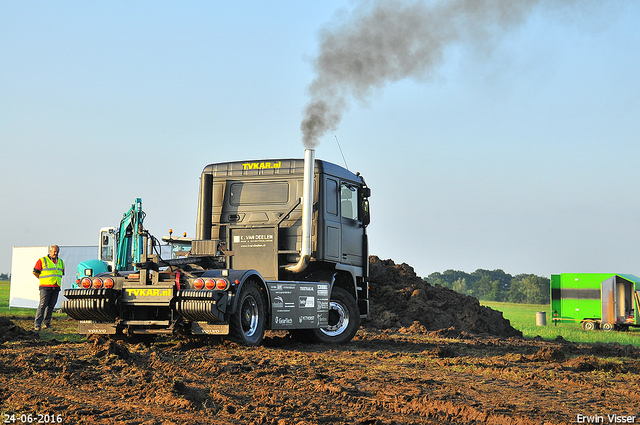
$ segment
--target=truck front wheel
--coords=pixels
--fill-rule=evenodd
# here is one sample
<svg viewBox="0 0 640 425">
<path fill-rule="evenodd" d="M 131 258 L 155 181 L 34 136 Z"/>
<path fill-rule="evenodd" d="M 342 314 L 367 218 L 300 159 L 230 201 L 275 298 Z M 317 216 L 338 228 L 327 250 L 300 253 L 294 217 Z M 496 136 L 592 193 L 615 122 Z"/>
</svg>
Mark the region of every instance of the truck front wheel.
<svg viewBox="0 0 640 425">
<path fill-rule="evenodd" d="M 324 343 L 344 344 L 348 342 L 353 338 L 357 331 L 359 326 L 359 311 L 353 296 L 343 289 L 338 287 L 334 287 L 331 294 L 328 318 L 328 326 L 313 330 L 315 339 L 319 342 Z"/>
<path fill-rule="evenodd" d="M 247 346 L 256 346 L 260 344 L 263 339 L 266 319 L 266 312 L 264 300 L 261 291 L 255 283 L 247 281 L 241 290 L 236 311 L 231 315 L 230 322 L 230 337 L 240 344 Z"/>
</svg>

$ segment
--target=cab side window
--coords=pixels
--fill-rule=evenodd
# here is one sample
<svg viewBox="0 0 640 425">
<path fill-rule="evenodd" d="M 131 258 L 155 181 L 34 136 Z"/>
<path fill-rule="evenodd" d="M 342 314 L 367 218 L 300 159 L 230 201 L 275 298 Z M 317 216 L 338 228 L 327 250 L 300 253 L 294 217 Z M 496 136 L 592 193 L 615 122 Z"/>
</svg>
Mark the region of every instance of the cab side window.
<svg viewBox="0 0 640 425">
<path fill-rule="evenodd" d="M 326 209 L 328 213 L 334 216 L 338 216 L 338 183 L 336 180 L 328 179 L 326 181 L 326 192 L 325 196 L 326 202 Z"/>
<path fill-rule="evenodd" d="M 341 217 L 354 220 L 358 220 L 357 188 L 343 183 L 341 185 Z"/>
<path fill-rule="evenodd" d="M 113 255 L 114 235 L 115 234 L 103 231 L 101 234 L 101 255 L 100 259 L 109 262 L 113 261 Z"/>
</svg>

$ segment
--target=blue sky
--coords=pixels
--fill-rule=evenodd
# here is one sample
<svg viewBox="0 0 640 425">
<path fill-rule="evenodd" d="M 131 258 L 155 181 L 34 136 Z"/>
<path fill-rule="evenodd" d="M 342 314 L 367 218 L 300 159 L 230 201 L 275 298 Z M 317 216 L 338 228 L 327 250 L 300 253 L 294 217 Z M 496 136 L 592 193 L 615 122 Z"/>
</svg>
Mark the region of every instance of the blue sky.
<svg viewBox="0 0 640 425">
<path fill-rule="evenodd" d="M 474 42 L 450 44 L 426 78 L 395 81 L 373 90 L 365 102 L 351 99 L 338 129 L 322 136 L 315 156 L 344 165 L 336 140 L 337 136 L 350 169 L 361 172 L 371 189 L 370 253 L 413 266 L 419 275 L 446 270 L 502 269 L 509 273 L 611 272 L 640 274 L 638 209 L 640 102 L 640 56 L 640 3 L 583 1 L 577 9 L 535 7 L 524 21 L 482 46 Z M 0 2 L 0 126 L 2 182 L 0 189 L 0 273 L 11 272 L 11 246 L 95 245 L 99 227 L 116 224 L 135 198 L 142 197 L 147 229 L 160 238 L 169 230 L 194 236 L 199 174 L 207 164 L 220 161 L 303 156 L 300 125 L 308 98 L 307 87 L 315 77 L 312 60 L 318 55 L 320 30 L 330 30 L 358 5 L 348 1 L 298 2 Z"/>
</svg>

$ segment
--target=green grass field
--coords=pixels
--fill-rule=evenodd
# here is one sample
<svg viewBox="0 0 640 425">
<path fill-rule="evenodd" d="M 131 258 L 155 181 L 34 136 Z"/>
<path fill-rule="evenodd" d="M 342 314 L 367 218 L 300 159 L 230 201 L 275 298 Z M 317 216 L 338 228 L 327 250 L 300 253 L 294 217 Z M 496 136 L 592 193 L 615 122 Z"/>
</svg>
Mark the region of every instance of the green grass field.
<svg viewBox="0 0 640 425">
<path fill-rule="evenodd" d="M 13 322 L 19 326 L 27 330 L 32 330 L 36 309 L 24 308 L 9 308 L 10 290 L 10 281 L 0 281 L 0 316 L 6 317 L 10 317 Z M 77 321 L 70 319 L 63 313 L 54 313 L 53 318 L 53 329 L 49 330 L 44 330 L 40 332 L 40 340 L 47 340 L 54 339 L 68 341 L 79 341 L 86 338 L 77 334 L 78 327 Z"/>
<path fill-rule="evenodd" d="M 21 308 L 9 308 L 10 290 L 10 281 L 0 281 L 0 315 L 5 316 L 28 317 L 35 317 L 35 309 Z"/>
<path fill-rule="evenodd" d="M 501 311 L 506 319 L 510 320 L 512 326 L 523 332 L 524 337 L 532 337 L 539 336 L 550 341 L 558 336 L 560 336 L 569 341 L 591 343 L 601 342 L 606 343 L 615 342 L 624 345 L 631 344 L 640 348 L 640 328 L 632 328 L 627 332 L 583 331 L 579 323 L 561 323 L 556 326 L 551 319 L 551 314 L 550 305 L 518 304 L 512 303 L 490 302 L 481 302 L 482 305 L 489 307 L 495 310 Z M 536 312 L 545 311 L 546 313 L 547 326 L 536 326 Z"/>
</svg>

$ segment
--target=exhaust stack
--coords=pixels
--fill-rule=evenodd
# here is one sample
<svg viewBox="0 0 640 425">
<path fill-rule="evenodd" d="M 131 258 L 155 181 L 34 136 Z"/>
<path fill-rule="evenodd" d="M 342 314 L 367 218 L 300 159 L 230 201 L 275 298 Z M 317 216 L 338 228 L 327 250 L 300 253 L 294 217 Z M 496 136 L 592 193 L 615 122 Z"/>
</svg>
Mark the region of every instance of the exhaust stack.
<svg viewBox="0 0 640 425">
<path fill-rule="evenodd" d="M 303 177 L 302 217 L 302 243 L 300 255 L 298 263 L 287 266 L 285 269 L 293 273 L 298 273 L 305 270 L 309 263 L 311 255 L 312 233 L 313 199 L 315 160 L 315 149 L 305 149 Z"/>
</svg>

